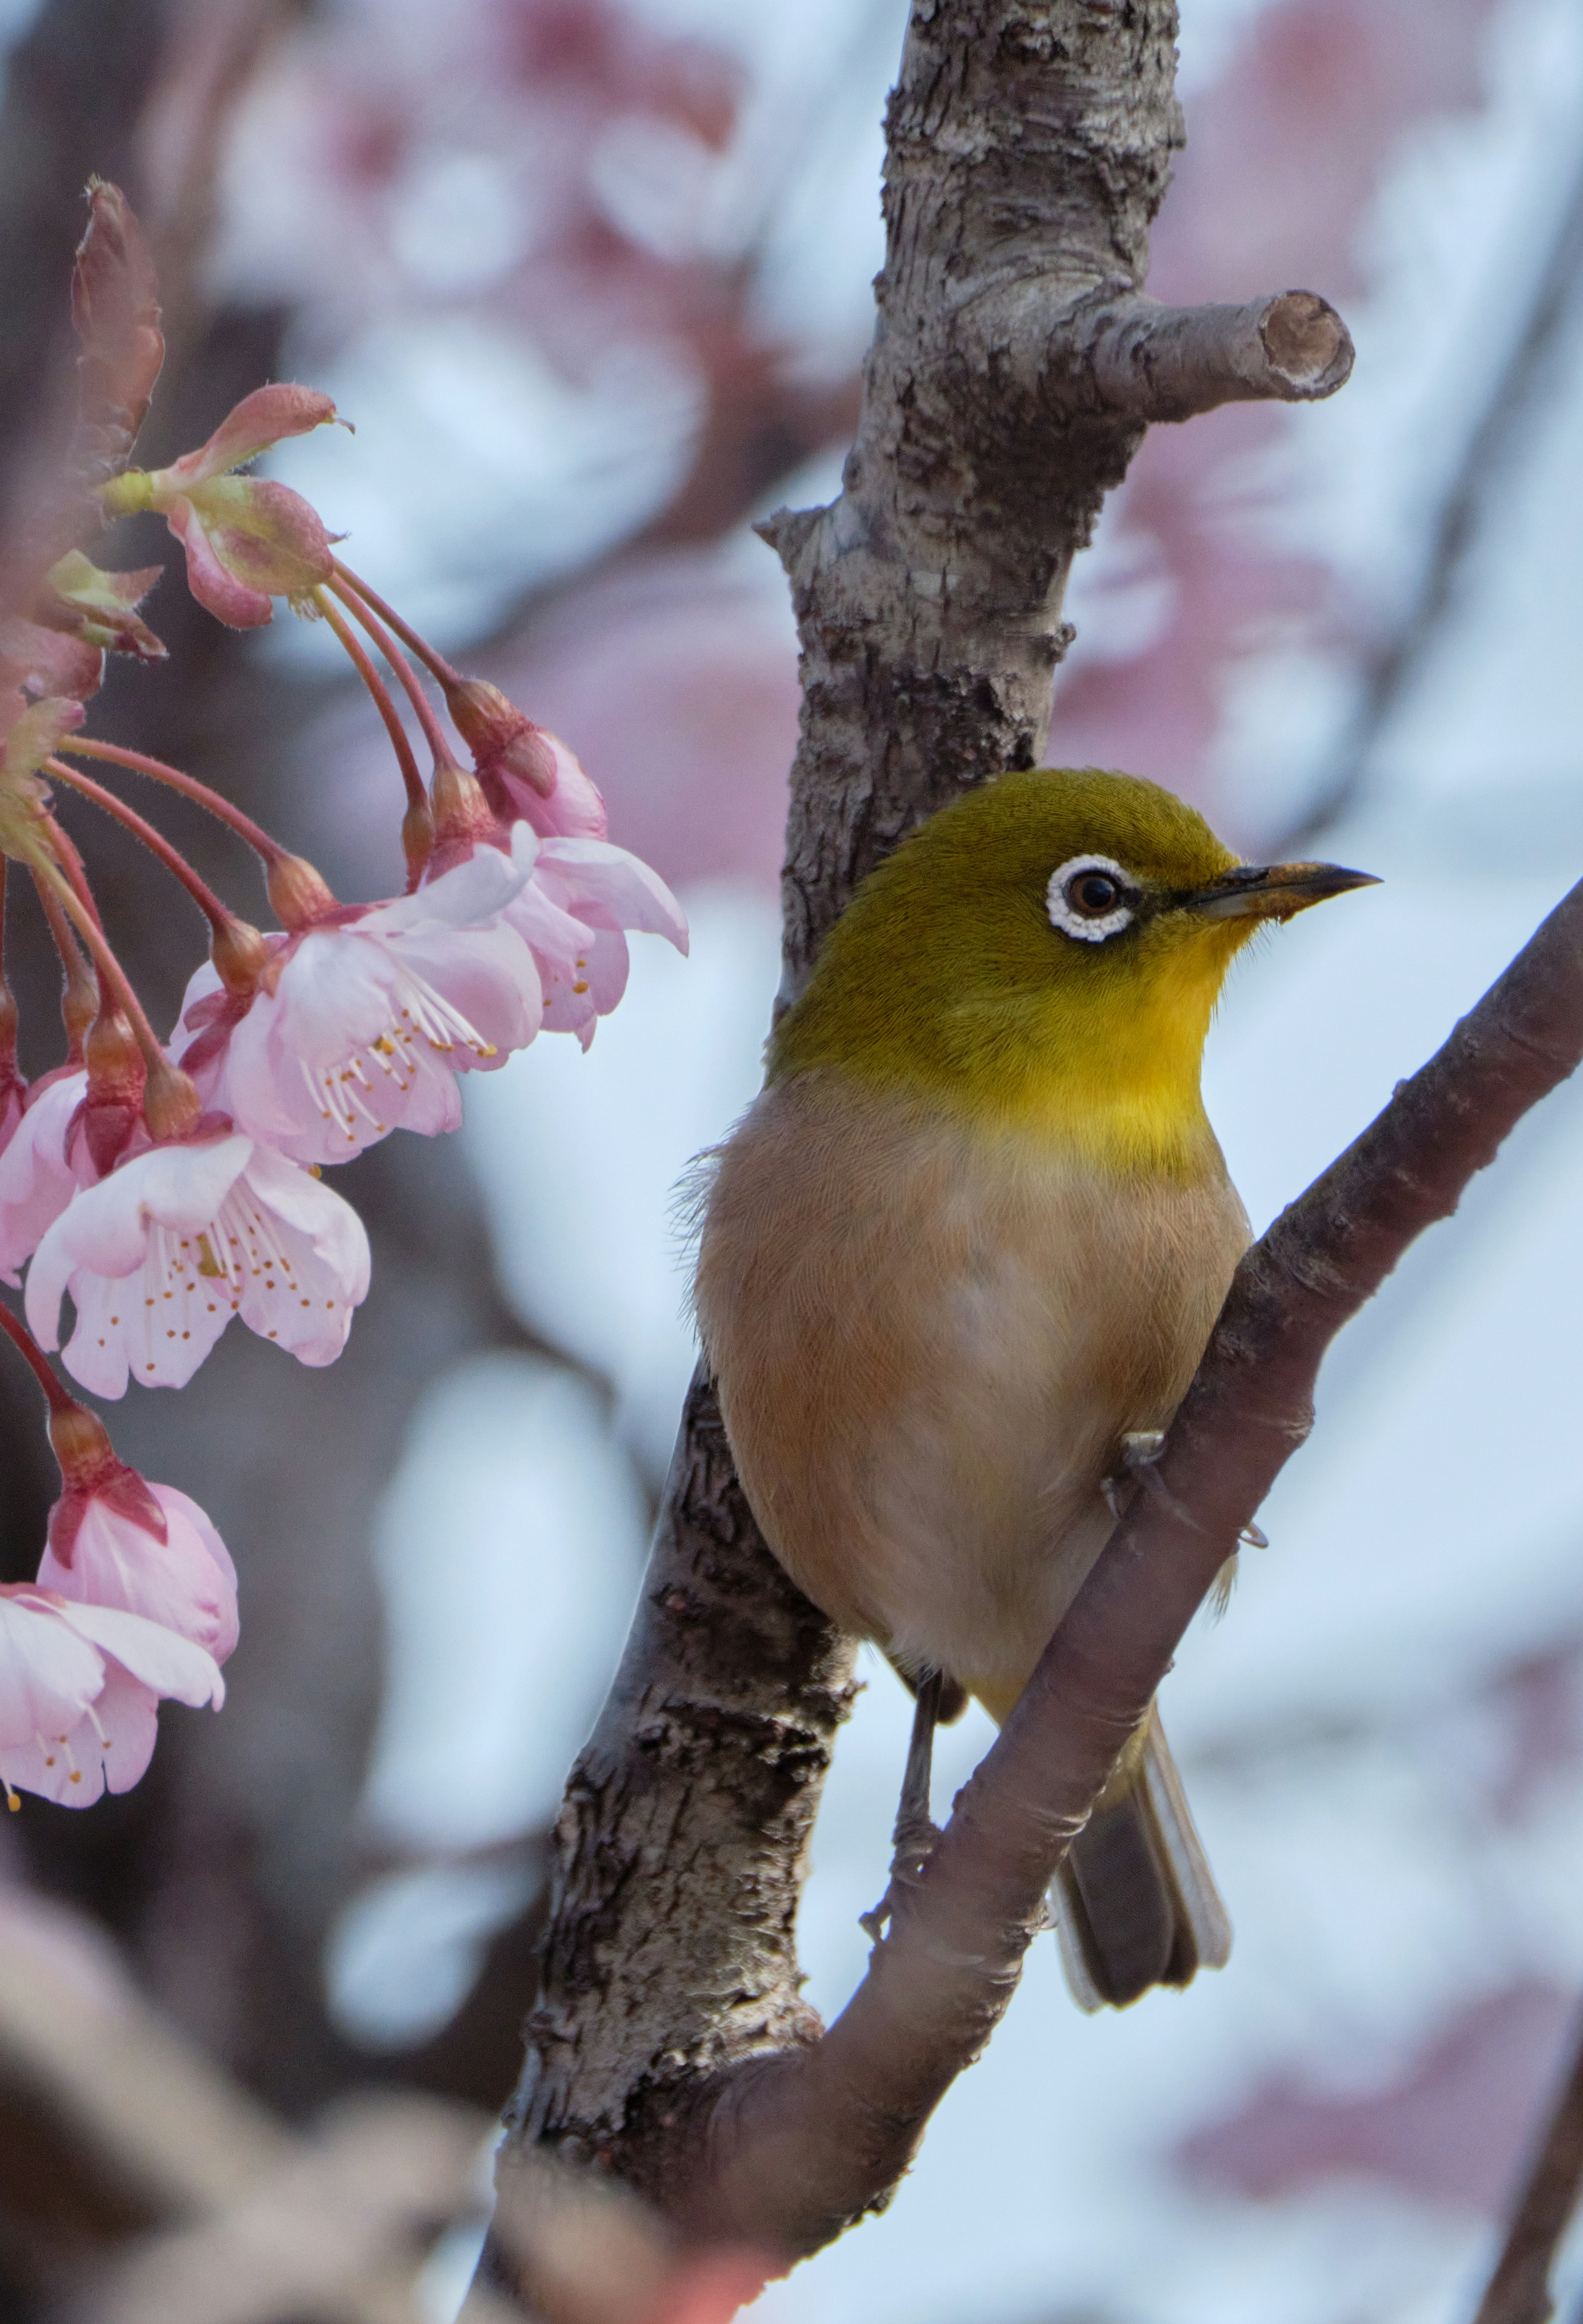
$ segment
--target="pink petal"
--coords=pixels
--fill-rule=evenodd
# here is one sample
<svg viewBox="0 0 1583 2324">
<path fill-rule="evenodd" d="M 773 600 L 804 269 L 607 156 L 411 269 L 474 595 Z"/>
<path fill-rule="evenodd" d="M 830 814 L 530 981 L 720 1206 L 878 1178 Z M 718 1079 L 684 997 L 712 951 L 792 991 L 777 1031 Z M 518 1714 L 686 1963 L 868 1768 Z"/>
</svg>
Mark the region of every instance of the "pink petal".
<svg viewBox="0 0 1583 2324">
<path fill-rule="evenodd" d="M 169 503 L 164 511 L 170 530 L 179 540 L 186 552 L 188 586 L 193 596 L 221 622 L 233 628 L 244 629 L 265 624 L 273 618 L 271 596 L 237 580 L 216 553 L 191 501 L 179 497 Z"/>
<path fill-rule="evenodd" d="M 62 1563 L 51 1542 L 39 1567 L 38 1583 L 68 1598 L 136 1613 L 192 1641 L 222 1663 L 235 1648 L 238 1634 L 235 1572 L 223 1543 L 202 1508 L 176 1489 L 156 1484 L 150 1489 L 166 1519 L 168 1538 L 163 1545 L 145 1528 L 97 1498 L 91 1498 L 75 1532 L 70 1566 Z"/>
<path fill-rule="evenodd" d="M 375 908 L 356 925 L 366 934 L 383 936 L 404 934 L 421 927 L 438 926 L 455 929 L 483 927 L 497 919 L 520 890 L 531 872 L 538 843 L 529 832 L 522 849 L 510 854 L 489 844 L 475 847 L 470 856 L 409 895 Z"/>
<path fill-rule="evenodd" d="M 335 402 L 323 393 L 290 383 L 276 383 L 255 390 L 236 405 L 204 446 L 156 474 L 156 490 L 181 491 L 235 468 L 282 439 L 305 434 L 336 419 Z"/>
<path fill-rule="evenodd" d="M 87 1808 L 108 1791 L 119 1793 L 130 1790 L 146 1771 L 157 1739 L 157 1695 L 113 1662 L 106 1666 L 104 1686 L 89 1710 L 69 1729 L 42 1730 L 41 1737 L 16 1748 L 0 1749 L 0 1775 L 11 1784 L 69 1808 Z"/>
<path fill-rule="evenodd" d="M 101 1690 L 105 1665 L 92 1644 L 64 1623 L 53 1607 L 20 1586 L 0 1587 L 0 1747 L 10 1748 L 29 1744 L 37 1732 L 69 1732 Z"/>
<path fill-rule="evenodd" d="M 0 1155 L 0 1280 L 16 1285 L 21 1266 L 78 1191 L 78 1181 L 65 1155 L 65 1133 L 86 1092 L 86 1073 L 77 1072 L 34 1089 L 31 1102 Z"/>
<path fill-rule="evenodd" d="M 603 839 L 607 827 L 607 813 L 602 795 L 568 747 L 548 730 L 535 728 L 536 742 L 548 748 L 554 765 L 553 787 L 548 796 L 541 796 L 532 783 L 512 770 L 509 749 L 478 763 L 478 772 L 498 812 L 527 821 L 540 836 L 583 836 Z"/>
<path fill-rule="evenodd" d="M 133 1275 L 145 1263 L 154 1226 L 200 1231 L 208 1227 L 253 1149 L 251 1139 L 233 1136 L 198 1145 L 154 1148 L 124 1164 L 98 1185 L 78 1192 L 41 1238 L 28 1274 L 24 1303 L 31 1329 L 46 1348 L 57 1347 L 60 1301 L 69 1285 L 79 1313 L 73 1345 L 85 1341 L 85 1302 L 89 1302 L 94 1278 L 115 1280 Z"/>
<path fill-rule="evenodd" d="M 601 926 L 664 935 L 685 956 L 689 945 L 686 916 L 660 876 L 635 855 L 603 841 L 582 838 L 555 838 L 545 841 L 538 851 L 536 872 L 548 892 L 576 916 Z"/>
<path fill-rule="evenodd" d="M 60 1606 L 60 1618 L 160 1697 L 174 1699 L 197 1708 L 212 1703 L 216 1710 L 225 1702 L 225 1683 L 215 1661 L 203 1648 L 153 1621 L 117 1609 L 68 1600 Z"/>
</svg>

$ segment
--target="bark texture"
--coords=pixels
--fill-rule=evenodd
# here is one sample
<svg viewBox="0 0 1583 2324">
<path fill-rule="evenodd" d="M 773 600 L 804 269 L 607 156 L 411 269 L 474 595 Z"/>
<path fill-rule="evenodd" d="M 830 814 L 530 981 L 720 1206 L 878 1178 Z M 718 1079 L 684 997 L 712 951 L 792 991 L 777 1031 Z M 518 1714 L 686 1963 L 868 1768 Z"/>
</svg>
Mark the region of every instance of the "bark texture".
<svg viewBox="0 0 1583 2324">
<path fill-rule="evenodd" d="M 886 258 L 857 439 L 832 507 L 777 515 L 762 529 L 788 569 L 803 645 L 804 706 L 787 839 L 784 991 L 795 992 L 855 884 L 913 825 L 967 786 L 1043 755 L 1054 669 L 1071 636 L 1060 610 L 1068 570 L 1148 424 L 1253 396 L 1298 400 L 1331 392 L 1350 369 L 1350 341 L 1332 309 L 1307 291 L 1266 295 L 1243 306 L 1167 309 L 1144 294 L 1148 232 L 1183 132 L 1173 92 L 1175 14 L 1168 0 L 916 0 L 888 125 Z M 712 1392 L 701 1382 L 690 1398 L 640 1614 L 610 1703 L 572 1778 L 557 1839 L 558 1871 L 541 1987 L 502 2167 L 537 2144 L 598 2161 L 707 2234 L 744 2233 L 785 2252 L 809 2250 L 888 2194 L 934 2101 L 1004 2006 L 1028 1931 L 1022 1923 L 956 2063 L 870 2102 L 868 2043 L 886 2052 L 885 2011 L 826 2037 L 799 1996 L 792 1919 L 832 1738 L 851 1694 L 851 1649 L 790 1586 L 764 1545 L 736 1482 Z M 878 1994 L 892 1995 L 896 1934 L 877 1952 Z"/>
</svg>

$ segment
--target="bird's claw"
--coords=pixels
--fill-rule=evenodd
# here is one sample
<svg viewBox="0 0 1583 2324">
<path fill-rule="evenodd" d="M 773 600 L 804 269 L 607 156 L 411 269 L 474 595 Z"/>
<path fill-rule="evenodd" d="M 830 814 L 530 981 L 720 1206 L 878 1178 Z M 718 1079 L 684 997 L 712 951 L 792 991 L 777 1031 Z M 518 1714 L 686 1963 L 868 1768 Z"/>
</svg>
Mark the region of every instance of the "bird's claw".
<svg viewBox="0 0 1583 2324">
<path fill-rule="evenodd" d="M 916 1886 L 924 1867 L 942 1833 L 928 1816 L 915 1816 L 905 1812 L 897 1818 L 887 1889 L 877 1905 L 860 1916 L 859 1924 L 873 1942 L 878 1943 L 901 1899 L 902 1892 Z"/>
<path fill-rule="evenodd" d="M 1120 1438 L 1121 1471 L 1101 1480 L 1100 1489 L 1112 1517 L 1118 1522 L 1125 1511 L 1124 1497 L 1127 1488 L 1140 1480 L 1158 1459 L 1165 1440 L 1164 1430 L 1153 1429 L 1125 1432 Z"/>
</svg>

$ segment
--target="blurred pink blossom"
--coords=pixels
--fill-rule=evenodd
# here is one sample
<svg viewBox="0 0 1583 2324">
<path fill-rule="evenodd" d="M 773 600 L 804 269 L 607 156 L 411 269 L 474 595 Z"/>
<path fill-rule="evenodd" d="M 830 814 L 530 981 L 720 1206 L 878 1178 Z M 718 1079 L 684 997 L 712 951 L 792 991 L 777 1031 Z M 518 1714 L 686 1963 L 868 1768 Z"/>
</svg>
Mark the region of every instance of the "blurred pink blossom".
<svg viewBox="0 0 1583 2324">
<path fill-rule="evenodd" d="M 308 1365 L 324 1366 L 339 1355 L 370 1280 L 367 1235 L 353 1208 L 314 1177 L 250 1137 L 236 1134 L 153 1147 L 124 1161 L 98 1185 L 78 1192 L 43 1235 L 28 1272 L 25 1300 L 29 1325 L 44 1348 L 58 1348 L 61 1299 L 70 1293 L 77 1322 L 62 1359 L 74 1378 L 96 1394 L 119 1398 L 132 1372 L 143 1385 L 179 1387 L 191 1378 L 234 1314 Z"/>
<path fill-rule="evenodd" d="M 133 1611 L 78 1601 L 38 1584 L 0 1585 L 0 1781 L 72 1807 L 87 1807 L 107 1790 L 124 1793 L 138 1781 L 149 1764 L 157 1734 L 157 1703 L 161 1698 L 220 1708 L 225 1689 L 216 1662 L 199 1645 Z"/>
</svg>

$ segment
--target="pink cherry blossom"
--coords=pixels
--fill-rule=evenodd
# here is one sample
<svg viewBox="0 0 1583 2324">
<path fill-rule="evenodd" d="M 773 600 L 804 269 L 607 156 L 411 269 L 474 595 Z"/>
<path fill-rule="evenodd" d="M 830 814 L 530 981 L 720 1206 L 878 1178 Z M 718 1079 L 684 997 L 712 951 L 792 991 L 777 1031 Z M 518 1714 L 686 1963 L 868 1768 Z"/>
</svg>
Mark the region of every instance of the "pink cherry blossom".
<svg viewBox="0 0 1583 2324">
<path fill-rule="evenodd" d="M 271 621 L 273 595 L 303 596 L 333 575 L 330 536 L 308 503 L 284 484 L 231 473 L 277 442 L 335 420 L 332 399 L 299 386 L 279 384 L 258 389 L 236 406 L 205 445 L 159 471 L 128 470 L 100 490 L 106 511 L 115 515 L 152 508 L 161 513 L 186 552 L 189 587 L 202 604 L 229 626 L 247 629 Z"/>
<path fill-rule="evenodd" d="M 530 945 L 501 917 L 526 876 L 501 852 L 485 848 L 413 894 L 289 938 L 275 950 L 259 994 L 217 1049 L 199 1039 L 188 1053 L 206 1102 L 297 1163 L 345 1161 L 398 1126 L 433 1135 L 460 1122 L 457 1073 L 494 1067 L 537 1033 L 542 1012 L 541 983 Z M 201 1027 L 218 993 L 218 978 L 207 967 L 189 985 L 182 1023 Z"/>
<path fill-rule="evenodd" d="M 20 1280 L 19 1268 L 79 1188 L 93 1182 L 93 1168 L 79 1140 L 72 1141 L 73 1160 L 67 1159 L 67 1134 L 87 1095 L 87 1072 L 79 1070 L 50 1077 L 35 1084 L 14 1131 L 0 1148 L 0 1280 L 14 1286 Z"/>
<path fill-rule="evenodd" d="M 520 821 L 511 830 L 512 862 L 528 876 L 503 914 L 534 948 L 545 991 L 544 1030 L 574 1032 L 586 1050 L 600 1016 L 609 1013 L 623 997 L 630 959 L 622 929 L 664 935 L 685 956 L 689 946 L 686 917 L 658 875 L 634 855 L 601 839 L 572 837 L 540 839 Z"/>
<path fill-rule="evenodd" d="M 238 1637 L 236 1575 L 224 1543 L 202 1508 L 175 1488 L 151 1482 L 113 1458 L 87 1484 L 69 1484 L 50 1515 L 47 1547 L 37 1575 L 38 1584 L 64 1597 L 121 1609 L 153 1621 L 201 1646 L 220 1665 L 229 1658 Z"/>
<path fill-rule="evenodd" d="M 44 1348 L 58 1348 L 61 1299 L 70 1293 L 77 1322 L 62 1359 L 74 1378 L 94 1393 L 115 1398 L 124 1395 L 130 1371 L 143 1385 L 180 1387 L 192 1376 L 234 1314 L 311 1366 L 327 1365 L 342 1351 L 354 1310 L 367 1294 L 370 1262 L 366 1233 L 352 1207 L 308 1174 L 246 1135 L 235 1134 L 152 1147 L 124 1161 L 100 1183 L 78 1193 L 40 1240 L 29 1271 L 24 1299 L 30 1326 Z"/>
<path fill-rule="evenodd" d="M 474 754 L 474 772 L 492 812 L 505 827 L 525 819 L 538 835 L 604 838 L 608 825 L 603 798 L 567 745 L 553 733 L 535 723 L 492 684 L 452 674 L 442 681 L 451 717 Z"/>
<path fill-rule="evenodd" d="M 157 1737 L 157 1702 L 162 1698 L 219 1708 L 225 1694 L 215 1659 L 198 1644 L 134 1612 L 69 1599 L 56 1590 L 27 1584 L 0 1586 L 0 1781 L 70 1806 L 88 1806 L 105 1793 L 128 1791 L 146 1770 Z"/>
</svg>

